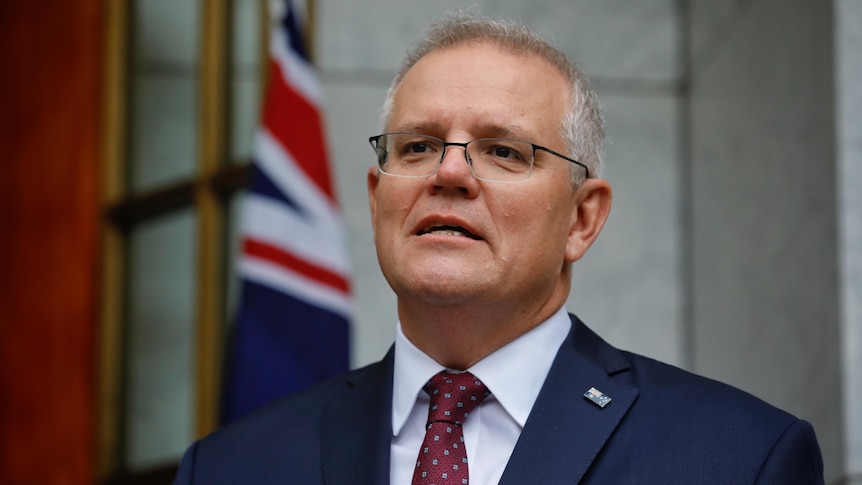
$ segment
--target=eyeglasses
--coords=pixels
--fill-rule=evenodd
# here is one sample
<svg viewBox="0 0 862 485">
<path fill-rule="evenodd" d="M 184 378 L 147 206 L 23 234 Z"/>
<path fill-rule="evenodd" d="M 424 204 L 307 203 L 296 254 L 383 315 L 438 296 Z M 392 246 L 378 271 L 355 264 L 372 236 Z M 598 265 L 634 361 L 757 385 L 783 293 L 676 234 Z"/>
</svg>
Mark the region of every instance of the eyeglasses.
<svg viewBox="0 0 862 485">
<path fill-rule="evenodd" d="M 473 174 L 477 179 L 499 182 L 514 182 L 526 180 L 530 177 L 533 168 L 536 150 L 545 151 L 582 167 L 585 172 L 585 177 L 589 179 L 589 170 L 585 165 L 573 159 L 545 147 L 522 140 L 505 138 L 483 138 L 464 143 L 450 142 L 428 135 L 408 133 L 386 133 L 368 138 L 369 142 L 376 153 L 380 171 L 386 174 L 401 177 L 426 177 L 435 173 L 442 162 L 447 146 L 457 146 L 465 148 L 465 158 Z"/>
</svg>

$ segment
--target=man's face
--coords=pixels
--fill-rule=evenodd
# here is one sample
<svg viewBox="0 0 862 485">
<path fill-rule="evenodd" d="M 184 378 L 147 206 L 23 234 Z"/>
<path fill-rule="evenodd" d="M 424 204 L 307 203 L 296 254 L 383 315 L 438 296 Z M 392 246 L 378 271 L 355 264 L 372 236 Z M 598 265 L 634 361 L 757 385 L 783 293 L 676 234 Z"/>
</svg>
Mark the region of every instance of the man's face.
<svg viewBox="0 0 862 485">
<path fill-rule="evenodd" d="M 463 148 L 450 146 L 437 173 L 425 178 L 403 178 L 369 172 L 369 192 L 376 247 L 382 271 L 399 298 L 399 305 L 420 304 L 447 305 L 460 303 L 514 305 L 522 311 L 546 301 L 561 284 L 564 267 L 578 257 L 568 243 L 570 230 L 577 216 L 576 197 L 570 181 L 570 162 L 538 150 L 532 175 L 526 181 L 505 183 L 476 180 L 471 174 Z M 422 133 L 453 142 L 468 142 L 476 138 L 503 137 L 523 139 L 563 153 L 567 152 L 558 128 L 570 100 L 567 82 L 550 64 L 535 56 L 516 55 L 485 43 L 457 46 L 434 52 L 421 59 L 406 75 L 395 93 L 391 118 L 385 131 Z"/>
</svg>

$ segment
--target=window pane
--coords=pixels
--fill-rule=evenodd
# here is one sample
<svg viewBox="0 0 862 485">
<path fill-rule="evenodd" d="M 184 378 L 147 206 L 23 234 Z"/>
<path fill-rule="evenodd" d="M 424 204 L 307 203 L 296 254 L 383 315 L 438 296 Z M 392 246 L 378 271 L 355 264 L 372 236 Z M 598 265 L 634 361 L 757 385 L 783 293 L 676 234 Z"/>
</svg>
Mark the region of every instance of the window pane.
<svg viewBox="0 0 862 485">
<path fill-rule="evenodd" d="M 197 138 L 199 39 L 200 35 L 199 0 L 139 0 L 134 2 L 133 19 L 133 51 L 131 75 L 133 100 L 132 105 L 131 161 L 129 185 L 133 192 L 143 191 L 190 176 L 196 167 Z"/>
<path fill-rule="evenodd" d="M 248 161 L 250 155 L 254 133 L 258 122 L 261 88 L 261 49 L 266 46 L 261 46 L 263 23 L 262 1 L 257 0 L 234 0 L 233 5 L 232 27 L 233 31 L 233 44 L 231 48 L 231 78 L 230 82 L 231 96 L 231 149 L 230 158 L 233 163 Z"/>
<path fill-rule="evenodd" d="M 130 236 L 129 266 L 129 323 L 127 337 L 126 439 L 127 464 L 132 470 L 177 461 L 193 437 L 194 375 L 193 361 L 195 344 L 194 326 L 195 280 L 196 271 L 195 246 L 196 217 L 191 209 L 185 209 L 137 226 Z"/>
<path fill-rule="evenodd" d="M 239 256 L 242 250 L 241 232 L 242 228 L 242 207 L 246 191 L 242 191 L 233 195 L 229 201 L 226 224 L 227 249 L 226 254 L 228 259 L 226 265 L 226 315 L 224 321 L 229 328 L 235 322 L 239 305 L 239 300 L 241 285 L 238 269 Z"/>
<path fill-rule="evenodd" d="M 134 40 L 133 45 L 136 61 L 141 62 L 155 61 L 191 65 L 197 64 L 200 32 L 200 17 L 201 6 L 199 0 L 135 0 L 133 10 Z"/>
<path fill-rule="evenodd" d="M 196 165 L 197 149 L 197 124 L 196 120 L 197 106 L 197 80 L 174 77 L 141 77 L 136 80 L 134 88 L 133 122 L 130 182 L 130 189 L 134 192 L 140 192 L 192 176 Z"/>
</svg>

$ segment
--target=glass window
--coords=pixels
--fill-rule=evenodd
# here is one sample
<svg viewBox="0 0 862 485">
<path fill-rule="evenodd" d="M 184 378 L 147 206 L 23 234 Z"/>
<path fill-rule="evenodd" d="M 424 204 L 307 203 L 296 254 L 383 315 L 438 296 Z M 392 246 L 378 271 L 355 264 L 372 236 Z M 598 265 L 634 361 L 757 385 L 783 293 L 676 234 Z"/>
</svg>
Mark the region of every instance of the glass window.
<svg viewBox="0 0 862 485">
<path fill-rule="evenodd" d="M 132 232 L 129 242 L 129 282 L 126 392 L 127 396 L 126 427 L 127 465 L 133 470 L 177 461 L 194 436 L 193 418 L 195 379 L 194 370 L 195 328 L 195 243 L 196 219 L 192 208 L 186 208 L 141 224 Z"/>
<path fill-rule="evenodd" d="M 231 155 L 230 160 L 236 163 L 248 161 L 251 154 L 254 134 L 258 124 L 262 85 L 261 78 L 264 68 L 261 54 L 264 41 L 263 17 L 259 0 L 235 0 L 233 4 L 231 60 L 230 66 L 231 112 Z"/>
<path fill-rule="evenodd" d="M 175 182 L 192 174 L 196 166 L 197 152 L 198 82 L 200 41 L 200 9 L 198 0 L 139 0 L 132 3 L 132 43 L 131 76 L 132 94 L 129 187 L 134 192 L 153 190 L 161 184 Z"/>
</svg>

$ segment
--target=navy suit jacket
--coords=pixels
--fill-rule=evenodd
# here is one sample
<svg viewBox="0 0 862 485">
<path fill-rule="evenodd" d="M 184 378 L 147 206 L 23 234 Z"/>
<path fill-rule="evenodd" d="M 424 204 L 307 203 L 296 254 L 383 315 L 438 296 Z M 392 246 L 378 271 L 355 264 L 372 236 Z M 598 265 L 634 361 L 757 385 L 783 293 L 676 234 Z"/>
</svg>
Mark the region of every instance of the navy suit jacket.
<svg viewBox="0 0 862 485">
<path fill-rule="evenodd" d="M 572 315 L 572 330 L 557 355 L 503 475 L 501 484 L 818 484 L 823 483 L 822 459 L 813 429 L 810 425 L 740 390 L 610 346 Z M 175 484 L 278 484 L 379 485 L 389 483 L 393 350 L 380 362 L 354 371 L 282 401 L 233 424 L 192 445 L 183 458 Z M 585 392 L 594 387 L 612 399 L 603 409 L 584 397 Z"/>
</svg>

